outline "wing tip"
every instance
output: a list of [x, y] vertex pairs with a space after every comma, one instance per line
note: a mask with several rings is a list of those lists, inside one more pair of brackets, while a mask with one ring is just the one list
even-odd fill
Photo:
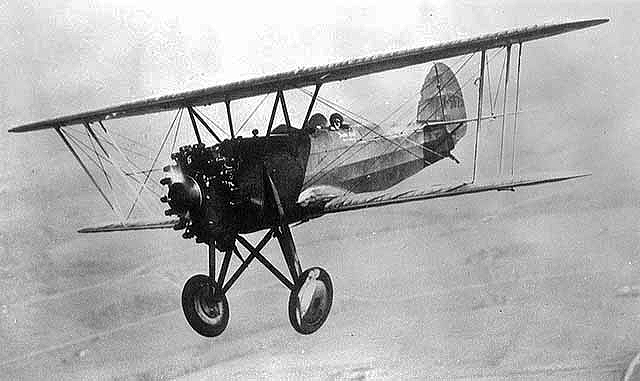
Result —
[[579, 29], [589, 28], [609, 22], [611, 20], [608, 18], [596, 18], [594, 19], [588, 19], [577, 21], [573, 24]]
[[575, 172], [573, 173], [569, 173], [565, 174], [563, 180], [568, 180], [582, 178], [592, 176], [592, 173], [588, 172]]
[[19, 126], [8, 129], [9, 134], [10, 133], [22, 133], [35, 131], [45, 129], [55, 128], [55, 126], [53, 125], [41, 125], [38, 121], [37, 123], [24, 125]]

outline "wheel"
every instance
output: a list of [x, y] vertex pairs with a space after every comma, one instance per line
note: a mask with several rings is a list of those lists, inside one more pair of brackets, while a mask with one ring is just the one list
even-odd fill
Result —
[[210, 277], [202, 274], [198, 274], [190, 278], [186, 283], [183, 289], [182, 296], [182, 305], [186, 320], [195, 331], [201, 335], [207, 337], [215, 337], [221, 334], [225, 329], [228, 323], [229, 317], [229, 310], [226, 295], [217, 295], [214, 300], [213, 290], [218, 286], [215, 283], [211, 284]]
[[329, 274], [323, 269], [318, 267], [314, 267], [304, 271], [297, 280], [289, 298], [289, 319], [291, 324], [296, 331], [302, 334], [311, 334], [318, 330], [326, 320], [331, 309], [333, 296], [333, 289], [331, 280]]

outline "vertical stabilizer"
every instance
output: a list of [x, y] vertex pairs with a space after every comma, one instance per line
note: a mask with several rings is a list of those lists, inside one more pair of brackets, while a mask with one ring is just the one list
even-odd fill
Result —
[[[434, 64], [428, 73], [422, 87], [420, 100], [418, 104], [417, 117], [417, 122], [421, 123], [438, 122], [450, 120], [463, 120], [467, 118], [463, 96], [459, 83], [451, 69], [446, 64], [438, 62]], [[466, 123], [454, 123], [445, 125], [455, 143], [466, 133]]]

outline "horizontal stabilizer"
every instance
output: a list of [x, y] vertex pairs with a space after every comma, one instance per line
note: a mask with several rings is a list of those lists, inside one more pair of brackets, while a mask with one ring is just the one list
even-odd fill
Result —
[[125, 231], [140, 230], [163, 229], [173, 228], [173, 227], [180, 219], [169, 219], [171, 220], [151, 221], [134, 221], [122, 223], [116, 223], [100, 226], [83, 228], [77, 231], [80, 233], [95, 233], [106, 232]]
[[402, 190], [362, 193], [350, 193], [338, 196], [330, 200], [322, 199], [315, 203], [307, 202], [305, 208], [306, 218], [314, 218], [326, 214], [394, 204], [467, 194], [491, 191], [512, 190], [518, 187], [528, 186], [562, 181], [589, 176], [589, 173], [567, 173], [563, 174], [553, 174], [525, 176], [511, 179], [506, 179], [483, 183], [468, 183], [462, 182], [450, 185], [436, 185], [423, 189]]

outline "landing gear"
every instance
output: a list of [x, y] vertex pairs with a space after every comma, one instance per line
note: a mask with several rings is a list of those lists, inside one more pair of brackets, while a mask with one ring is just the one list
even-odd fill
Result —
[[225, 329], [229, 320], [229, 311], [228, 302], [225, 294], [215, 290], [219, 287], [206, 275], [198, 274], [189, 279], [184, 286], [182, 294], [182, 306], [186, 319], [192, 328], [198, 333], [203, 336], [210, 337], [215, 337], [221, 334]]
[[[311, 334], [318, 330], [325, 322], [331, 309], [333, 296], [333, 286], [328, 273], [320, 267], [315, 267], [302, 271], [296, 249], [290, 229], [286, 220], [280, 198], [273, 182], [269, 175], [265, 173], [266, 204], [274, 217], [272, 226], [255, 247], [239, 234], [229, 234], [215, 240], [209, 240], [209, 275], [195, 275], [185, 285], [182, 296], [182, 304], [187, 321], [196, 332], [207, 337], [214, 337], [220, 335], [226, 327], [229, 319], [229, 312], [226, 293], [255, 258], [260, 262], [291, 291], [288, 304], [289, 319], [294, 329], [301, 334]], [[273, 238], [277, 239], [290, 275], [290, 279], [281, 272], [266, 258], [260, 252]], [[229, 278], [225, 280], [232, 255], [237, 256], [242, 263]], [[219, 273], [216, 280], [216, 242], [225, 253]], [[237, 242], [249, 252], [248, 257], [243, 258], [238, 249]]]
[[[215, 337], [221, 334], [226, 327], [229, 319], [229, 309], [226, 293], [239, 278], [253, 260], [256, 259], [260, 262], [291, 291], [288, 303], [289, 320], [293, 328], [301, 334], [311, 334], [318, 330], [325, 322], [331, 309], [333, 297], [333, 287], [329, 274], [321, 267], [313, 267], [301, 272], [294, 243], [288, 225], [280, 225], [269, 230], [255, 247], [240, 235], [236, 235], [236, 242], [243, 246], [250, 254], [244, 259], [236, 246], [226, 252], [217, 280], [215, 280], [215, 247], [209, 245], [209, 265], [210, 275], [195, 275], [185, 284], [182, 295], [182, 305], [186, 319], [192, 328], [202, 336]], [[273, 238], [277, 238], [293, 282], [281, 272], [266, 258], [260, 252]], [[242, 263], [229, 278], [225, 280], [231, 257], [235, 254]]]
[[318, 330], [326, 320], [331, 309], [333, 296], [333, 287], [329, 274], [323, 269], [318, 267], [314, 267], [304, 271], [298, 279], [294, 288], [291, 292], [289, 299], [289, 319], [291, 324], [296, 331], [302, 334], [311, 334]]

